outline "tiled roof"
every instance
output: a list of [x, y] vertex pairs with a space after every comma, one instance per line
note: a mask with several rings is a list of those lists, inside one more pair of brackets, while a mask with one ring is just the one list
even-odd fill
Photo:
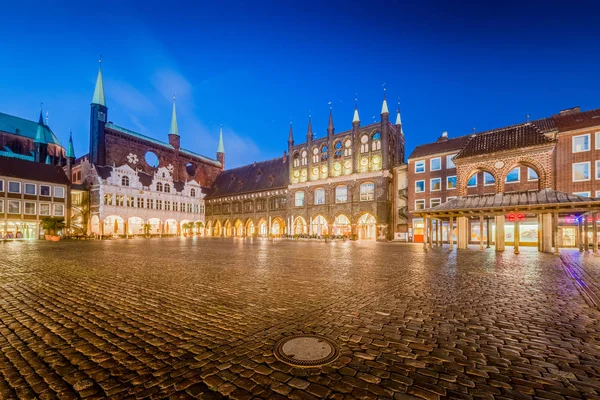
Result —
[[[25, 137], [35, 141], [38, 126], [38, 122], [21, 118], [0, 112], [0, 131], [1, 131]], [[55, 144], [61, 146], [60, 142], [48, 125], [44, 125], [45, 142]]]
[[525, 206], [570, 204], [574, 203], [591, 202], [599, 200], [591, 198], [558, 191], [551, 189], [543, 189], [538, 191], [521, 191], [479, 195], [475, 196], [465, 196], [457, 197], [435, 207], [417, 211], [420, 213], [483, 209], [487, 210], [493, 208], [507, 208]]
[[585, 128], [600, 125], [600, 109], [595, 109], [593, 110], [562, 115], [554, 115], [552, 118], [557, 127], [559, 132]]
[[68, 185], [70, 182], [62, 168], [58, 166], [40, 163], [9, 157], [0, 157], [0, 176], [17, 178], [21, 179], [54, 183]]
[[408, 158], [410, 159], [415, 158], [436, 154], [460, 150], [468, 141], [471, 135], [466, 135], [446, 140], [429, 143], [417, 146]]
[[289, 183], [289, 161], [281, 157], [269, 160], [258, 162], [244, 166], [224, 171], [216, 179], [214, 183], [208, 192], [206, 198], [216, 198], [226, 196], [257, 192], [266, 190], [286, 188]]
[[531, 122], [480, 133], [472, 136], [455, 158], [458, 159], [520, 148], [529, 147], [551, 143], [553, 142], [543, 134], [536, 124]]
[[[171, 149], [174, 149], [169, 143], [161, 141], [151, 137], [138, 133], [122, 127], [116, 125], [111, 122], [108, 122], [105, 127], [108, 129], [112, 130], [141, 139], [154, 144]], [[180, 149], [181, 153], [192, 157], [200, 159], [203, 161], [220, 167], [221, 163], [218, 161], [202, 155], [193, 152], [185, 149]]]

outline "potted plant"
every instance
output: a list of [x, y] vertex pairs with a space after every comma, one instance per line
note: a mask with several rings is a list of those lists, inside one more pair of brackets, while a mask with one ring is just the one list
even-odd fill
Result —
[[148, 238], [150, 237], [151, 225], [150, 223], [145, 223], [143, 226], [145, 236]]
[[48, 233], [44, 236], [46, 240], [59, 241], [61, 237], [56, 233], [65, 228], [66, 224], [65, 223], [64, 218], [54, 217], [46, 217], [41, 220], [40, 224], [42, 229], [43, 229]]
[[202, 221], [198, 221], [194, 223], [195, 226], [197, 230], [198, 235], [201, 231], [201, 230], [204, 226], [203, 222]]

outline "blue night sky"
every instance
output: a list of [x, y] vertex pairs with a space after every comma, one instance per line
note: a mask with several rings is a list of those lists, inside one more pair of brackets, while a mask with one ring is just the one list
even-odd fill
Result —
[[600, 39], [599, 6], [593, 3], [536, 1], [518, 2], [448, 2], [324, 1], [123, 2], [39, 2], [21, 1], [4, 4], [0, 33], [2, 52], [0, 67], [0, 111], [35, 120], [42, 101], [52, 129], [66, 145], [69, 129], [73, 130], [77, 157], [88, 152], [89, 109], [98, 67], [98, 54], [102, 54], [109, 121], [152, 137], [167, 140], [173, 91], [177, 93], [178, 120], [183, 147], [215, 158], [219, 124], [223, 124], [228, 168], [281, 155], [286, 148], [290, 119], [294, 124], [296, 143], [304, 142], [309, 109], [317, 137], [326, 135], [328, 102], [332, 102], [336, 132], [350, 129], [356, 92], [363, 125], [378, 120], [385, 81], [391, 110], [399, 97], [408, 155], [417, 144], [434, 140], [446, 129], [451, 137], [524, 121], [526, 113], [537, 119], [577, 105], [585, 109], [600, 108]]

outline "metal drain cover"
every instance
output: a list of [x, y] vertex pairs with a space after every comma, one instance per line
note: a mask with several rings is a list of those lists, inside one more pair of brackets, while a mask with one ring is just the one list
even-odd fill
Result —
[[323, 365], [333, 361], [339, 356], [339, 351], [335, 343], [331, 340], [323, 336], [317, 335], [307, 334], [305, 335], [295, 335], [287, 337], [281, 340], [276, 344], [274, 352], [276, 358], [286, 363], [297, 366], [302, 366], [306, 367]]

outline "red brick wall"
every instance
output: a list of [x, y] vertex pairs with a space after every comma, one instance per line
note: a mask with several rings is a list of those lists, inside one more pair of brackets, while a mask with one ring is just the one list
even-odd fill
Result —
[[[600, 159], [600, 150], [595, 147], [600, 147], [600, 143], [596, 142], [595, 132], [600, 132], [600, 125], [599, 127], [559, 134], [558, 138], [556, 160], [556, 189], [562, 191], [570, 193], [579, 192], [589, 192], [593, 198], [596, 190], [600, 190], [600, 180], [596, 180], [596, 174], [595, 161]], [[590, 180], [582, 182], [573, 182], [573, 163], [590, 161]], [[584, 134], [590, 134], [590, 150], [582, 152], [573, 153], [572, 148], [573, 137], [578, 136]]]

